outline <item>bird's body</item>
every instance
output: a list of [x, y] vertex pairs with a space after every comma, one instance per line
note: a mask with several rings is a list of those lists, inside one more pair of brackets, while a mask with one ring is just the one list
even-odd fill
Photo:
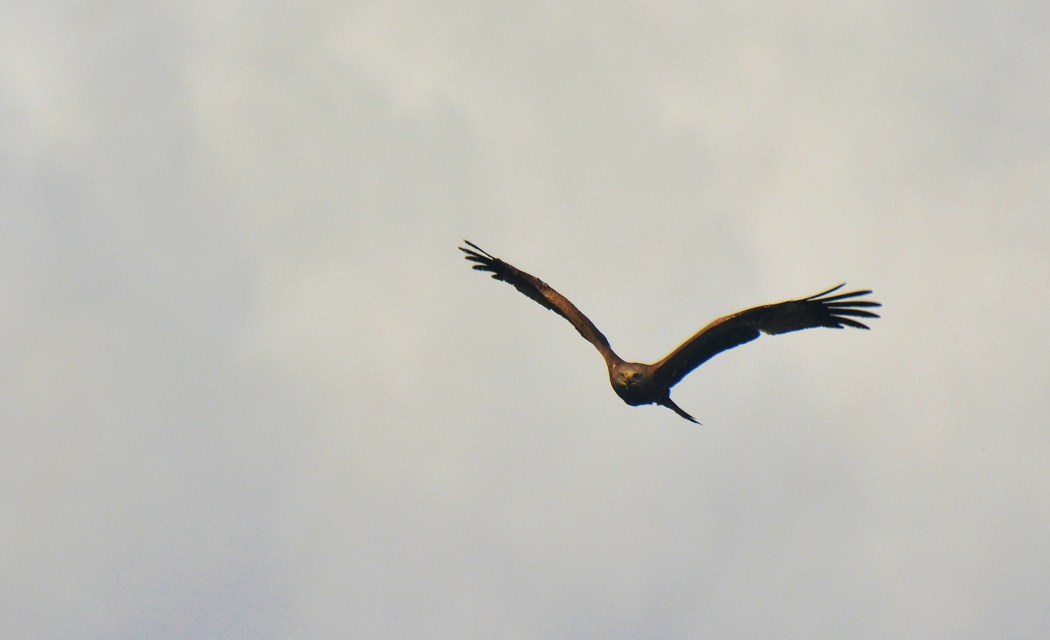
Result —
[[832, 295], [841, 285], [810, 297], [751, 308], [716, 320], [705, 327], [660, 361], [652, 364], [626, 362], [612, 350], [608, 340], [587, 317], [566, 298], [541, 280], [489, 254], [469, 241], [465, 241], [469, 248], [461, 247], [467, 260], [475, 263], [474, 269], [492, 273], [493, 278], [511, 284], [522, 293], [568, 320], [584, 338], [600, 352], [606, 363], [613, 391], [630, 406], [656, 404], [670, 408], [682, 417], [695, 423], [695, 419], [675, 404], [670, 397], [670, 389], [689, 373], [716, 354], [753, 340], [763, 333], [775, 335], [814, 327], [869, 329], [854, 317], [877, 318], [877, 314], [864, 309], [881, 306], [878, 302], [856, 299], [872, 292], [866, 290]]

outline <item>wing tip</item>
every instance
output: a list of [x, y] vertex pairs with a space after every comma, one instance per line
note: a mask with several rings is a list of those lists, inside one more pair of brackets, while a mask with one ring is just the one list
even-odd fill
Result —
[[461, 246], [457, 248], [465, 253], [473, 256], [484, 257], [491, 260], [495, 260], [496, 258], [474, 243], [466, 239], [462, 240], [469, 248]]
[[475, 270], [493, 273], [493, 277], [497, 277], [498, 267], [501, 261], [490, 254], [475, 244], [465, 239], [463, 241], [468, 247], [461, 246], [457, 248], [464, 253], [464, 258], [468, 261], [475, 263], [472, 267]]
[[863, 307], [867, 308], [878, 307], [882, 307], [882, 303], [872, 300], [862, 300], [857, 298], [873, 294], [873, 290], [869, 289], [858, 290], [830, 295], [845, 286], [845, 281], [832, 288], [804, 299], [807, 302], [817, 302], [831, 309], [838, 313], [851, 307]]

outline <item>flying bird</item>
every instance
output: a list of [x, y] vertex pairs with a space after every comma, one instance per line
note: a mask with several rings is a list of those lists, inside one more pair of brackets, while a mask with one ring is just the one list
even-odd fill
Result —
[[831, 295], [843, 287], [845, 283], [809, 297], [755, 307], [717, 319], [702, 329], [661, 360], [652, 364], [628, 362], [619, 357], [612, 349], [608, 340], [587, 317], [570, 301], [541, 280], [493, 256], [469, 241], [464, 240], [467, 246], [458, 248], [466, 254], [464, 259], [475, 263], [472, 269], [491, 273], [493, 278], [513, 285], [518, 291], [566, 319], [589, 342], [600, 352], [606, 363], [613, 391], [627, 404], [633, 406], [657, 404], [668, 408], [687, 420], [699, 424], [697, 420], [679, 407], [670, 399], [670, 389], [692, 371], [717, 354], [756, 339], [763, 333], [775, 335], [816, 327], [869, 329], [866, 325], [853, 318], [878, 318], [877, 314], [865, 309], [882, 306], [876, 301], [858, 299], [870, 293], [869, 289]]

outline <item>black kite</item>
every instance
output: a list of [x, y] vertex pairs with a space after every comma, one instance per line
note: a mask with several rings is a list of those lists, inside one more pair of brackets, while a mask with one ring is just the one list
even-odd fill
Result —
[[612, 387], [624, 402], [632, 406], [655, 404], [667, 407], [691, 422], [700, 423], [670, 400], [670, 389], [693, 370], [716, 354], [756, 339], [763, 333], [774, 335], [816, 327], [869, 329], [866, 325], [852, 318], [878, 318], [877, 314], [863, 309], [882, 306], [878, 302], [856, 299], [872, 292], [868, 290], [829, 295], [841, 288], [842, 284], [810, 297], [755, 307], [717, 319], [702, 329], [660, 361], [653, 364], [627, 362], [614, 353], [607, 339], [585, 315], [567, 299], [541, 280], [489, 254], [473, 243], [465, 241], [469, 248], [459, 247], [476, 270], [492, 273], [493, 278], [511, 284], [520, 292], [568, 320], [584, 338], [600, 352], [606, 362]]

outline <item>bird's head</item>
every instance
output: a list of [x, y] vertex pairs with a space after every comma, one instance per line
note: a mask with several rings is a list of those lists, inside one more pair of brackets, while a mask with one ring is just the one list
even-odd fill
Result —
[[643, 375], [641, 372], [633, 370], [619, 371], [617, 375], [618, 378], [618, 382], [621, 386], [629, 388], [642, 381]]
[[646, 394], [649, 380], [649, 373], [646, 365], [634, 363], [622, 363], [610, 370], [610, 379], [615, 392], [626, 401], [639, 400]]

